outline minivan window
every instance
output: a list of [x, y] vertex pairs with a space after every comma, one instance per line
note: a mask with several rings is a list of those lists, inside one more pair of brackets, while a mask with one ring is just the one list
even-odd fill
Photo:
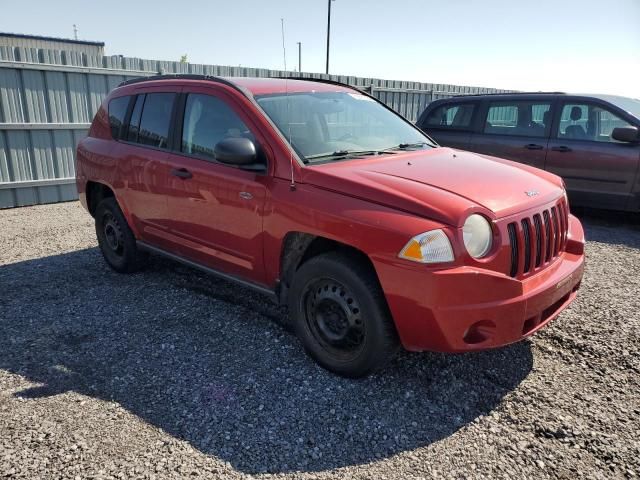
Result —
[[443, 105], [437, 108], [429, 114], [426, 120], [426, 125], [430, 127], [449, 127], [453, 129], [463, 129], [468, 128], [471, 124], [472, 117], [475, 109], [475, 104], [469, 103], [464, 104], [453, 104]]
[[168, 148], [168, 143], [169, 126], [170, 124], [173, 104], [176, 94], [174, 93], [149, 93], [144, 100], [137, 143], [153, 146], [159, 148]]
[[209, 159], [215, 159], [214, 150], [216, 144], [224, 138], [243, 137], [256, 141], [248, 128], [238, 116], [225, 102], [218, 98], [210, 95], [194, 94], [189, 94], [186, 103], [182, 133], [182, 152], [195, 155]]
[[607, 110], [597, 105], [579, 103], [581, 104], [565, 104], [562, 110], [559, 127], [558, 138], [584, 140], [603, 142], [617, 142], [610, 137], [614, 128], [631, 126], [629, 123]]
[[121, 130], [123, 125], [130, 99], [130, 96], [123, 96], [111, 100], [108, 105], [108, 112], [109, 120], [112, 136], [116, 140], [120, 138]]
[[547, 128], [551, 121], [550, 108], [550, 103], [527, 102], [518, 101], [520, 102], [495, 102], [490, 104], [487, 114], [484, 130], [485, 133], [507, 135], [513, 135], [533, 137], [544, 137]]

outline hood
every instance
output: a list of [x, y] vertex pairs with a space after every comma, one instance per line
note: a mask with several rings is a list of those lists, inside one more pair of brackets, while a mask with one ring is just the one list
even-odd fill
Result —
[[302, 181], [313, 185], [434, 219], [450, 225], [459, 225], [472, 210], [480, 210], [495, 219], [514, 214], [552, 201], [562, 195], [562, 182], [560, 178], [547, 172], [525, 165], [496, 158], [448, 148], [433, 148], [435, 149], [406, 152], [318, 165], [303, 169]]

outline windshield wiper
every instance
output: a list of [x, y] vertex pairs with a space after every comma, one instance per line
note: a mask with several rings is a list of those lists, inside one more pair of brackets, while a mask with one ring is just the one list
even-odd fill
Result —
[[383, 151], [400, 150], [405, 150], [418, 148], [427, 145], [432, 145], [426, 142], [414, 142], [412, 143], [401, 143], [395, 146], [386, 149]]
[[383, 151], [377, 150], [339, 150], [334, 152], [330, 153], [311, 155], [304, 158], [307, 160], [311, 160], [329, 158], [343, 158], [349, 156], [354, 156], [377, 155]]

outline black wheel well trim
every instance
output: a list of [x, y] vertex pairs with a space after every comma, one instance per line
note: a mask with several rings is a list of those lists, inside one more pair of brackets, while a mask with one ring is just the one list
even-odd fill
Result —
[[291, 231], [286, 234], [282, 243], [280, 258], [280, 273], [276, 288], [276, 294], [281, 304], [286, 304], [289, 289], [296, 271], [308, 260], [322, 254], [332, 252], [347, 252], [353, 255], [370, 269], [376, 280], [380, 284], [378, 276], [372, 261], [366, 253], [354, 246], [326, 237], [298, 231]]
[[106, 198], [115, 198], [115, 194], [112, 188], [103, 183], [94, 181], [88, 181], [85, 188], [87, 207], [91, 216], [95, 216], [95, 211], [100, 201]]

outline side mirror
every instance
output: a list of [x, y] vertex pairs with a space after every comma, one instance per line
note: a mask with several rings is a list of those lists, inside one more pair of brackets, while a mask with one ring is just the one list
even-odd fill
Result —
[[217, 161], [227, 164], [242, 167], [256, 164], [257, 160], [257, 152], [255, 144], [249, 139], [242, 137], [235, 137], [231, 138], [226, 138], [217, 143], [214, 148], [214, 154]]
[[614, 140], [625, 142], [632, 143], [640, 141], [640, 132], [638, 127], [628, 126], [630, 127], [618, 127], [613, 129], [611, 136]]

